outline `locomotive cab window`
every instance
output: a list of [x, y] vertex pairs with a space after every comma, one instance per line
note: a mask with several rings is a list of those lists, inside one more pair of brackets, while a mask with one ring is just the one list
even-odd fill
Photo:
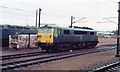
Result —
[[64, 30], [64, 34], [70, 34], [70, 31], [68, 30]]
[[52, 33], [52, 29], [54, 28], [41, 28], [37, 31], [40, 33]]
[[54, 27], [54, 32], [53, 30], [54, 35], [58, 35], [59, 33], [59, 29], [55, 28]]
[[90, 32], [90, 35], [94, 35], [94, 32]]

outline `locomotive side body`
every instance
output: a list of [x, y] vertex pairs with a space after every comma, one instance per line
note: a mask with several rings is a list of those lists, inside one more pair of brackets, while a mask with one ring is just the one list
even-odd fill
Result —
[[68, 28], [56, 27], [44, 26], [43, 28], [42, 26], [40, 30], [42, 31], [42, 29], [49, 29], [47, 30], [51, 29], [50, 33], [46, 32], [48, 33], [43, 32], [45, 33], [41, 32], [43, 33], [38, 33], [38, 44], [42, 49], [49, 50], [65, 49], [81, 48], [86, 47], [95, 47], [97, 45], [98, 41], [98, 36], [96, 35], [96, 31], [92, 30], [84, 29], [72, 28]]

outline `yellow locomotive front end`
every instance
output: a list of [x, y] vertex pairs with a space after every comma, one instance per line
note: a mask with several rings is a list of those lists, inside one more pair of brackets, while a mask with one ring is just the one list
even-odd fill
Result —
[[49, 27], [43, 26], [45, 27], [40, 27], [40, 29], [38, 29], [37, 40], [38, 47], [39, 47], [43, 50], [48, 50], [52, 45], [54, 41], [54, 33], [53, 35], [54, 28], [50, 27]]
[[51, 33], [52, 34], [47, 33], [49, 34], [45, 33], [38, 33], [37, 38], [37, 42], [41, 43], [45, 43], [52, 44], [53, 42], [53, 34]]

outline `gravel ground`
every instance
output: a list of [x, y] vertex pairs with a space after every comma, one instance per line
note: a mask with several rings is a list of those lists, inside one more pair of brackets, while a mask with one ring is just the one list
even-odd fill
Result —
[[109, 60], [103, 61], [105, 62], [102, 61], [95, 64], [92, 64], [84, 68], [81, 69], [85, 70], [95, 70], [97, 68], [103, 67], [103, 66], [114, 63], [118, 61], [120, 61], [120, 57], [115, 57]]
[[117, 39], [115, 38], [99, 38], [99, 40], [98, 38], [99, 42], [97, 46], [104, 45], [112, 44], [116, 44], [117, 43]]
[[[20, 69], [22, 70], [90, 70], [93, 66], [94, 68], [94, 65], [98, 64], [99, 63], [99, 64], [106, 61], [113, 59], [117, 59], [115, 57], [115, 50], [110, 50], [112, 51], [108, 51], [97, 53], [98, 54], [95, 53], [81, 56], [77, 57], [70, 58], [57, 61], [50, 62], [42, 64], [39, 66], [24, 68]], [[98, 66], [100, 65], [96, 65]]]

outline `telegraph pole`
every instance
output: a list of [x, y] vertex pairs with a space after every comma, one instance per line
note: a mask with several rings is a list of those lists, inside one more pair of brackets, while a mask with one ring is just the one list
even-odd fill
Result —
[[[118, 12], [118, 36], [119, 36], [120, 36], [120, 2], [118, 2], [118, 7], [119, 5], [118, 9], [119, 7]], [[117, 36], [117, 46], [116, 53], [115, 57], [120, 57], [119, 52], [120, 48], [119, 50], [120, 46], [119, 45], [120, 41], [119, 37], [118, 38]]]
[[39, 8], [39, 21], [38, 26], [40, 29], [40, 22], [41, 10], [43, 10]]
[[36, 10], [36, 24], [35, 22], [36, 26], [37, 28], [37, 20], [38, 10]]

